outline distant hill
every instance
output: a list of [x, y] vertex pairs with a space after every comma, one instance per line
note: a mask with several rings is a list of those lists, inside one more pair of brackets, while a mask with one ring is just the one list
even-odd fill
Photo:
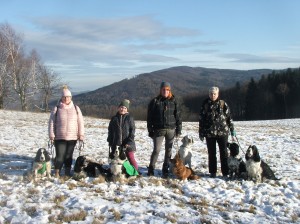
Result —
[[[101, 106], [107, 107], [118, 104], [123, 98], [127, 98], [132, 102], [131, 107], [146, 106], [151, 98], [158, 95], [160, 83], [164, 81], [170, 82], [172, 86], [172, 92], [177, 96], [183, 97], [189, 94], [194, 94], [202, 92], [207, 92], [209, 87], [214, 85], [218, 86], [222, 89], [225, 89], [234, 86], [237, 82], [244, 83], [249, 81], [251, 77], [258, 80], [263, 74], [269, 74], [272, 70], [267, 69], [251, 70], [214, 69], [198, 67], [194, 67], [180, 66], [156, 71], [149, 73], [140, 74], [130, 79], [125, 79], [102, 88], [89, 92], [74, 96], [74, 101], [79, 105], [88, 107], [89, 106]], [[88, 114], [88, 111], [84, 111]]]

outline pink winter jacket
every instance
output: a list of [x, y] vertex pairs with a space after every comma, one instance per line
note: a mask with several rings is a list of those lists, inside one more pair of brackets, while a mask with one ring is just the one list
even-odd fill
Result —
[[84, 126], [83, 117], [81, 111], [79, 107], [74, 105], [72, 101], [69, 105], [64, 104], [60, 101], [59, 107], [55, 106], [50, 115], [48, 130], [50, 139], [52, 138], [56, 140], [78, 140], [81, 136], [82, 140], [84, 136]]

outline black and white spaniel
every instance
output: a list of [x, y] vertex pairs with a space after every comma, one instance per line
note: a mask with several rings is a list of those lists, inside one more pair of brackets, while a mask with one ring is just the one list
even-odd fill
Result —
[[113, 158], [111, 159], [110, 166], [110, 170], [113, 180], [113, 181], [122, 180], [126, 177], [126, 171], [123, 165], [127, 158], [126, 155], [125, 151], [123, 147], [118, 147], [113, 154]]
[[47, 178], [51, 178], [51, 158], [49, 153], [45, 148], [41, 148], [37, 151], [35, 159], [32, 166], [33, 177], [35, 181], [36, 181], [38, 177], [43, 177], [47, 176]]
[[97, 177], [99, 174], [104, 175], [108, 173], [108, 170], [104, 168], [102, 164], [96, 162], [86, 156], [79, 156], [76, 160], [74, 167], [74, 173], [73, 178], [79, 180], [86, 177]]
[[257, 182], [262, 182], [264, 178], [274, 180], [278, 180], [278, 178], [276, 178], [274, 173], [271, 169], [260, 157], [259, 152], [256, 146], [251, 144], [247, 150], [245, 157], [246, 161], [246, 167], [248, 178], [248, 180], [253, 180]]
[[229, 178], [232, 179], [237, 178], [241, 178], [245, 179], [247, 170], [246, 169], [246, 165], [242, 158], [239, 157], [239, 147], [237, 143], [233, 142], [234, 143], [228, 143], [227, 146], [230, 152], [230, 154], [227, 161], [228, 162], [229, 174]]

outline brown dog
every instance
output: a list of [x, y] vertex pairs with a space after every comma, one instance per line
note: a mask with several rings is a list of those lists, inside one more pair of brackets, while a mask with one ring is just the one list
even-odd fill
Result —
[[173, 164], [173, 169], [172, 167], [173, 174], [181, 180], [195, 180], [199, 179], [199, 176], [195, 175], [194, 171], [192, 169], [185, 166], [180, 158], [179, 154], [177, 152], [175, 156], [175, 157], [169, 161]]

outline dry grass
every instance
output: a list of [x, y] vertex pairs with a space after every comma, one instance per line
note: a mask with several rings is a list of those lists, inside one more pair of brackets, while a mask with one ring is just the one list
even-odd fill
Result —
[[4, 180], [8, 180], [8, 176], [4, 173], [1, 172], [0, 175], [0, 179]]
[[72, 213], [62, 213], [57, 216], [53, 215], [49, 216], [48, 219], [49, 223], [57, 223], [55, 224], [68, 223], [78, 221], [85, 221], [85, 220], [87, 216], [87, 212], [83, 210], [77, 210]]
[[99, 175], [99, 176], [92, 181], [92, 182], [94, 185], [101, 184], [106, 182], [105, 177], [101, 175]]
[[117, 197], [118, 198], [114, 198], [114, 202], [119, 204], [122, 203], [123, 200], [121, 198]]
[[37, 208], [35, 206], [32, 206], [24, 208], [24, 210], [30, 217], [34, 217], [35, 216], [37, 212]]
[[87, 213], [86, 211], [82, 210], [78, 211], [77, 211], [72, 214], [62, 215], [62, 218], [59, 220], [62, 220], [64, 222], [71, 223], [69, 222], [76, 221], [84, 221], [86, 219]]
[[115, 220], [117, 221], [121, 220], [122, 216], [120, 212], [117, 210], [113, 208], [114, 209], [110, 209], [109, 212], [112, 212], [113, 215]]
[[4, 200], [0, 201], [0, 207], [6, 207], [7, 205], [7, 200]]
[[172, 223], [177, 223], [178, 222], [178, 218], [176, 214], [172, 213], [174, 214], [170, 214], [167, 216], [166, 217], [167, 220]]
[[292, 222], [297, 223], [299, 220], [299, 215], [295, 213], [294, 212], [291, 216], [291, 218]]
[[53, 201], [56, 205], [60, 205], [62, 202], [66, 200], [66, 199], [65, 195], [58, 195], [54, 197]]
[[40, 191], [38, 189], [34, 188], [30, 188], [26, 190], [28, 191], [27, 192], [29, 196], [32, 196], [40, 194]]

